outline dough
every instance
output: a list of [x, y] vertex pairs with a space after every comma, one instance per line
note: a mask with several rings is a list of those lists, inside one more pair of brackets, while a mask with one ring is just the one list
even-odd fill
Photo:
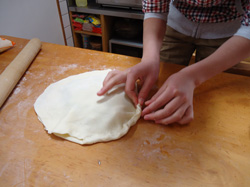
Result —
[[89, 144], [114, 140], [119, 138], [126, 134], [131, 126], [135, 124], [140, 117], [141, 113], [141, 109], [139, 105], [135, 107], [132, 102], [127, 96], [124, 91], [124, 84], [116, 86], [105, 95], [103, 96], [97, 96], [97, 92], [101, 89], [103, 81], [107, 74], [111, 70], [102, 70], [100, 71], [93, 71], [71, 76], [54, 83], [47, 87], [43, 93], [39, 96], [34, 105], [35, 110], [38, 116], [38, 119], [42, 122], [49, 134], [53, 133], [55, 135], [73, 142], [81, 144]]

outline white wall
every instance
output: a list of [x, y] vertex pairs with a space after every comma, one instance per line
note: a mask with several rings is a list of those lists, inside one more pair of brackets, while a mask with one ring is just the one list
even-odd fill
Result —
[[23, 38], [30, 39], [34, 37], [38, 37], [41, 41], [64, 45], [64, 41], [63, 34], [60, 21], [56, 0], [0, 0], [0, 35], [6, 35]]
[[69, 46], [74, 46], [73, 38], [72, 33], [70, 20], [69, 15], [68, 9], [67, 2], [66, 0], [59, 0], [59, 6], [61, 11], [61, 15], [63, 28], [65, 33], [66, 43]]

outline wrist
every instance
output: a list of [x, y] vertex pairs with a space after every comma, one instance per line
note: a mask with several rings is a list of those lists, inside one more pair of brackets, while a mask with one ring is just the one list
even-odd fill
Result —
[[203, 79], [203, 77], [197, 74], [194, 70], [194, 68], [190, 68], [191, 66], [184, 68], [178, 72], [183, 75], [184, 78], [190, 80], [190, 82], [192, 82], [195, 89], [197, 87], [204, 82]]
[[155, 63], [159, 64], [160, 62], [160, 55], [157, 53], [152, 53], [148, 52], [150, 53], [145, 53], [143, 54], [141, 62], [146, 63], [154, 63], [155, 65]]

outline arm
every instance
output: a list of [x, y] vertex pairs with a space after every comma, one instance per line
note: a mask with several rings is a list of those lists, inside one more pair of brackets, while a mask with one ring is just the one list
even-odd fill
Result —
[[[161, 88], [152, 98], [152, 99], [146, 102], [147, 107], [143, 110], [142, 114], [146, 120], [153, 120], [158, 123], [169, 124], [175, 122], [182, 124], [189, 123], [193, 118], [193, 92], [196, 87], [207, 80], [219, 73], [233, 66], [250, 55], [250, 40], [246, 38], [239, 36], [234, 36], [227, 41], [210, 56], [197, 63], [187, 67], [169, 77], [168, 79]], [[162, 106], [165, 108], [160, 109]]]
[[[105, 79], [103, 84], [103, 88], [96, 94], [103, 95], [114, 86], [121, 83], [126, 83], [125, 90], [127, 94], [132, 100], [136, 105], [138, 102], [142, 105], [148, 94], [148, 93], [158, 77], [159, 69], [160, 49], [165, 32], [166, 24], [164, 20], [156, 18], [149, 18], [144, 21], [143, 48], [143, 55], [142, 59], [140, 63], [124, 71], [111, 71]], [[135, 91], [135, 82], [139, 79], [142, 84], [142, 88], [139, 93], [138, 100]]]
[[[160, 0], [162, 1], [154, 0], [149, 1], [147, 0], [143, 0], [143, 11], [145, 14], [143, 33], [143, 56], [141, 62], [133, 67], [128, 69], [124, 71], [113, 71], [108, 74], [103, 83], [103, 88], [96, 94], [103, 95], [114, 86], [121, 83], [126, 83], [125, 90], [127, 94], [132, 100], [136, 104], [139, 102], [142, 106], [151, 88], [157, 79], [158, 77], [159, 69], [160, 49], [165, 32], [166, 26], [166, 22], [169, 4], [171, 0]], [[135, 83], [138, 79], [141, 81], [142, 87], [137, 98], [134, 87], [135, 87]]]
[[[146, 120], [153, 120], [158, 123], [167, 124], [175, 122], [182, 124], [189, 123], [193, 118], [193, 92], [196, 87], [207, 80], [219, 73], [235, 65], [245, 58], [250, 56], [250, 3], [244, 4], [244, 9], [245, 13], [242, 18], [242, 25], [234, 36], [224, 43], [221, 47], [208, 57], [197, 63], [183, 69], [179, 72], [170, 76], [164, 84], [156, 94], [150, 100], [145, 103], [148, 106], [143, 110], [142, 114]], [[161, 109], [161, 107], [165, 107]]]
[[[213, 76], [223, 71], [224, 71], [240, 62], [242, 60], [250, 56], [250, 3], [246, 3], [243, 8], [242, 10], [244, 15], [242, 17], [241, 26], [238, 30], [233, 37], [232, 37], [221, 46], [215, 53], [211, 55], [207, 58], [201, 61], [203, 63], [196, 66], [190, 68], [190, 71], [194, 71], [196, 72], [198, 71], [194, 69], [203, 70], [201, 71], [205, 74], [203, 75], [199, 75], [195, 78], [198, 84], [202, 83], [203, 82]], [[207, 73], [204, 69], [205, 68], [209, 68], [208, 69]]]
[[151, 88], [156, 81], [158, 77], [159, 72], [160, 54], [160, 50], [162, 43], [163, 38], [165, 34], [166, 28], [166, 23], [164, 20], [155, 18], [149, 18], [144, 21], [143, 46], [143, 55], [141, 63], [143, 66], [147, 67], [147, 74], [140, 78], [143, 84], [138, 96], [139, 103], [142, 105], [144, 102]]
[[182, 71], [188, 73], [189, 71], [190, 77], [193, 73], [192, 78], [196, 85], [200, 84], [219, 73], [226, 70], [231, 67], [237, 64], [242, 60], [250, 56], [250, 40], [240, 36], [233, 36], [227, 41], [211, 55], [200, 62], [192, 65], [188, 67], [184, 70]]

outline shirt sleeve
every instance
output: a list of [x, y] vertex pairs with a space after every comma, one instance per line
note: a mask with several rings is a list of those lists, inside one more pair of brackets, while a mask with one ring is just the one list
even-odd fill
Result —
[[167, 20], [168, 14], [166, 13], [145, 13], [144, 16], [144, 20], [148, 19], [149, 18], [156, 18], [161, 19], [167, 22]]
[[249, 3], [244, 10], [245, 10], [245, 15], [244, 13], [242, 21], [241, 24], [242, 22], [241, 26], [235, 34], [236, 35], [244, 37], [250, 40], [250, 3]]
[[143, 0], [143, 12], [146, 13], [168, 13], [169, 6], [170, 0]]

